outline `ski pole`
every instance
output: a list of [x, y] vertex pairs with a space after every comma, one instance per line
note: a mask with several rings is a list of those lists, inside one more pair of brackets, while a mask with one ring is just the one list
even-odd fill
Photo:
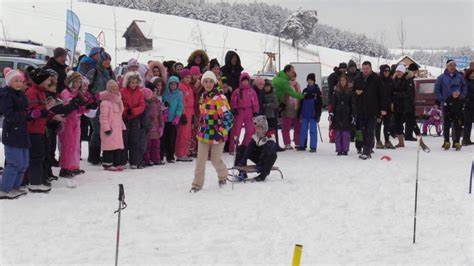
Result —
[[319, 122], [318, 124], [318, 129], [321, 142], [322, 144], [323, 142], [323, 140], [320, 127]]
[[416, 181], [415, 194], [415, 198], [414, 217], [414, 223], [413, 240], [413, 244], [415, 244], [416, 240], [416, 224], [417, 208], [417, 204], [418, 186], [419, 170], [419, 166], [420, 148], [420, 142], [421, 138], [418, 138], [417, 158], [416, 169]]
[[115, 262], [115, 266], [119, 265], [118, 264], [119, 245], [120, 235], [121, 214], [121, 210], [124, 210], [127, 206], [127, 205], [124, 200], [125, 198], [125, 196], [123, 184], [119, 184], [119, 197], [118, 195], [119, 204], [118, 209], [113, 214], [118, 213], [118, 221], [116, 239], [116, 247]]
[[474, 170], [474, 161], [472, 162], [471, 171], [470, 177], [469, 190], [469, 194], [473, 193], [472, 192], [472, 185]]

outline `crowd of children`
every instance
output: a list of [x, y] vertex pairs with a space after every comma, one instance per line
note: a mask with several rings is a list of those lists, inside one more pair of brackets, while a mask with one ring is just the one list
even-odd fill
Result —
[[[7, 86], [0, 89], [0, 111], [4, 118], [2, 141], [5, 147], [5, 169], [2, 176], [0, 198], [13, 199], [30, 192], [50, 192], [52, 181], [57, 179], [52, 170], [53, 166], [60, 166], [59, 177], [69, 178], [86, 173], [80, 167], [81, 145], [81, 122], [92, 127], [88, 160], [91, 164], [100, 165], [107, 171], [122, 171], [127, 168], [136, 169], [168, 163], [197, 161], [191, 192], [199, 192], [204, 184], [205, 162], [210, 159], [217, 172], [220, 186], [225, 185], [228, 170], [222, 159], [222, 152], [236, 153], [236, 166], [246, 165], [248, 158], [255, 163], [259, 173], [257, 181], [264, 181], [277, 157], [277, 151], [292, 149], [292, 139], [298, 151], [316, 152], [318, 147], [318, 129], [323, 105], [321, 92], [314, 73], [308, 74], [305, 89], [296, 80], [296, 73], [291, 74], [291, 65], [279, 73], [273, 82], [259, 77], [252, 81], [250, 74], [243, 72], [239, 55], [229, 51], [222, 69], [217, 59], [209, 59], [205, 51], [195, 50], [189, 58], [187, 66], [175, 61], [139, 63], [135, 58], [128, 61], [128, 69], [123, 76], [115, 77], [110, 65], [110, 56], [101, 48], [94, 48], [89, 55], [82, 57], [75, 72], [64, 65], [65, 78], [49, 67], [30, 69], [24, 73], [17, 70], [5, 69], [4, 73]], [[341, 72], [331, 92], [329, 114], [337, 155], [348, 155], [351, 139], [358, 122], [358, 95], [353, 87], [355, 77]], [[429, 117], [422, 129], [425, 136], [430, 125], [435, 127], [437, 134], [441, 134], [440, 126], [444, 123], [445, 136], [449, 145], [449, 127], [453, 126], [453, 138], [457, 149], [461, 136], [463, 99], [466, 94], [465, 83], [451, 69], [446, 78], [441, 76], [436, 90], [440, 101], [426, 113]], [[402, 120], [406, 121], [410, 111], [406, 105], [412, 84], [403, 67], [397, 67], [394, 79], [383, 79], [393, 92], [391, 111], [399, 121], [397, 131], [399, 135], [403, 133]], [[280, 117], [283, 138], [282, 149], [278, 136]], [[451, 83], [450, 93], [445, 93], [442, 86]], [[65, 56], [62, 48], [58, 48], [54, 55]], [[274, 89], [285, 85], [285, 94]], [[55, 158], [56, 147], [59, 147], [59, 163]], [[239, 143], [242, 128], [245, 132], [242, 143]], [[394, 148], [389, 141], [384, 146]], [[28, 185], [28, 191], [21, 186]], [[246, 178], [244, 172], [240, 178]], [[294, 135], [290, 137], [291, 128]], [[457, 87], [453, 89], [453, 81]]]

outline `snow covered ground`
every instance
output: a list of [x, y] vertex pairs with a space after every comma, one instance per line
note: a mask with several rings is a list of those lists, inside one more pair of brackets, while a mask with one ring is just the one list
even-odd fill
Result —
[[[377, 265], [386, 264], [474, 265], [473, 196], [467, 193], [472, 150], [465, 148], [460, 152], [441, 151], [441, 138], [427, 137], [426, 142], [433, 148], [430, 154], [421, 153], [420, 166], [417, 245], [412, 244], [416, 154], [415, 142], [408, 142], [408, 147], [400, 150], [377, 150], [372, 161], [360, 161], [351, 146], [350, 156], [341, 159], [334, 154], [334, 145], [327, 143], [327, 120], [321, 119], [324, 142], [319, 144], [318, 153], [287, 151], [279, 154], [277, 164], [286, 175], [283, 181], [274, 172], [265, 183], [236, 184], [233, 191], [230, 184], [223, 189], [218, 188], [216, 174], [208, 163], [205, 189], [196, 195], [188, 193], [193, 176], [194, 163], [181, 163], [139, 170], [127, 170], [121, 173], [107, 173], [82, 161], [86, 174], [77, 178], [77, 189], [68, 189], [64, 179], [54, 182], [52, 191], [46, 195], [30, 194], [18, 200], [0, 202], [0, 265], [113, 265], [117, 216], [112, 213], [117, 207], [117, 184], [124, 183], [128, 208], [122, 212], [122, 230], [120, 252], [120, 265], [290, 265], [295, 244], [303, 244], [302, 265], [339, 264]], [[389, 155], [394, 159], [390, 162], [378, 160], [383, 155]], [[229, 166], [233, 159], [226, 154], [225, 160]], [[3, 158], [3, 145], [0, 149]]]
[[[229, 50], [234, 50], [239, 53], [245, 70], [253, 74], [262, 70], [266, 59], [264, 52], [278, 52], [278, 37], [199, 21], [185, 18], [130, 9], [85, 3], [74, 0], [71, 6], [81, 21], [80, 39], [78, 43], [78, 51], [84, 52], [84, 33], [89, 32], [96, 36], [103, 30], [105, 37], [105, 48], [112, 56], [114, 63], [127, 61], [133, 57], [144, 63], [150, 60], [177, 60], [185, 63], [192, 50], [204, 48], [211, 58], [217, 58], [223, 65], [225, 53]], [[0, 1], [0, 18], [3, 24], [2, 39], [29, 39], [51, 47], [64, 46], [64, 38], [66, 26], [66, 10], [70, 8], [70, 1], [47, 0], [23, 1]], [[378, 70], [378, 66], [382, 64], [393, 64], [397, 61], [370, 57], [323, 47], [312, 45], [296, 50], [289, 41], [282, 41], [281, 48], [281, 67], [290, 62], [322, 62], [322, 75], [329, 75], [340, 62], [346, 62], [351, 59], [362, 62], [368, 60], [373, 63], [374, 69]], [[153, 39], [154, 50], [140, 53], [136, 51], [125, 50], [125, 39], [121, 36], [134, 19], [145, 20], [148, 24], [150, 29], [146, 36]], [[117, 41], [117, 56], [115, 56], [115, 40], [114, 11], [116, 15]], [[441, 69], [434, 67], [427, 67], [428, 71], [436, 75], [440, 75]]]

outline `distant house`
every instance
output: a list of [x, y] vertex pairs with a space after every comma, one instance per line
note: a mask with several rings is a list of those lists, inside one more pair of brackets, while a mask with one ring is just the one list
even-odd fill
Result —
[[429, 74], [427, 70], [426, 69], [422, 69], [422, 65], [421, 65], [415, 60], [409, 56], [407, 55], [403, 56], [397, 60], [397, 65], [399, 64], [403, 64], [408, 68], [409, 65], [413, 63], [415, 63], [419, 68], [418, 77], [428, 77]]
[[144, 21], [140, 20], [133, 20], [131, 24], [127, 29], [123, 36], [126, 40], [126, 50], [132, 50], [147, 51], [153, 49], [153, 40], [148, 38], [151, 34], [151, 29], [148, 24]]

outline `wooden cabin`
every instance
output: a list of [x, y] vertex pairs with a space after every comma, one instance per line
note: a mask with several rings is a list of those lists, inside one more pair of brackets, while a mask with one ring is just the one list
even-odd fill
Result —
[[147, 51], [153, 49], [153, 39], [149, 38], [152, 35], [151, 28], [145, 21], [139, 20], [133, 20], [129, 27], [127, 29], [123, 36], [126, 40], [126, 50], [132, 50]]

